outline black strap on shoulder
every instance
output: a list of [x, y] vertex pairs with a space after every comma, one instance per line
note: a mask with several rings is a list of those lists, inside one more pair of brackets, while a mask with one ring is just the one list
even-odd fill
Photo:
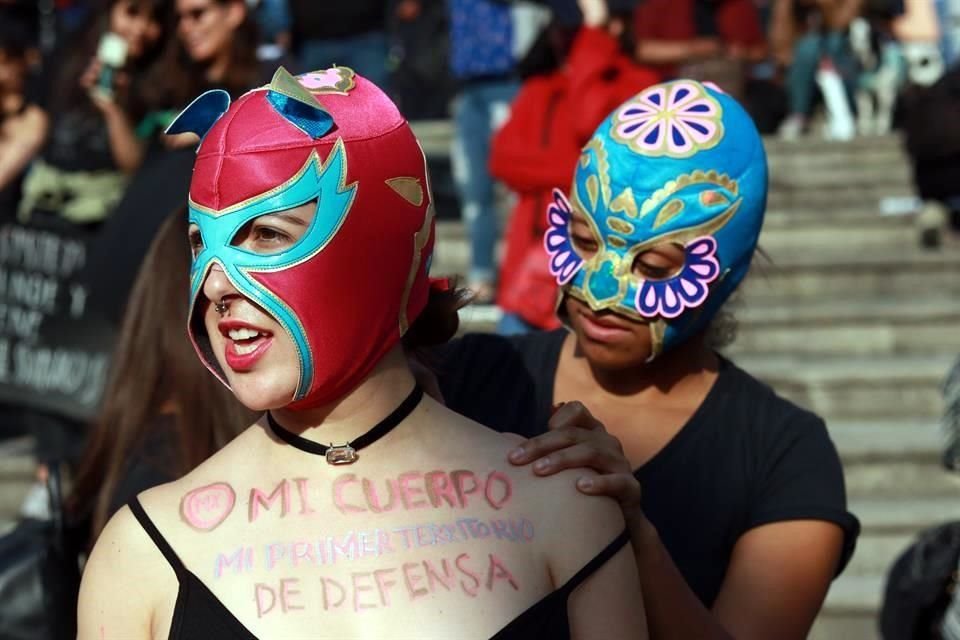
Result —
[[137, 520], [173, 569], [179, 581], [186, 572], [186, 569], [172, 548], [156, 527], [144, 510], [137, 497], [133, 497], [128, 504], [128, 506]]
[[593, 573], [609, 560], [625, 546], [630, 540], [629, 531], [626, 529], [619, 535], [584, 566], [562, 586], [559, 590], [568, 595]]

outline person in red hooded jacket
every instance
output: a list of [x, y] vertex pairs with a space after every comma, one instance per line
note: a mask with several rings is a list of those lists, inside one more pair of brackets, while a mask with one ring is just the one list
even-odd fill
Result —
[[497, 301], [504, 314], [498, 329], [502, 333], [518, 333], [534, 328], [551, 329], [559, 326], [555, 316], [556, 280], [550, 275], [541, 242], [546, 224], [545, 213], [552, 188], [569, 183], [581, 148], [596, 127], [611, 110], [636, 93], [659, 80], [658, 73], [636, 65], [624, 52], [623, 41], [629, 21], [610, 11], [606, 0], [578, 0], [584, 22], [572, 39], [564, 37], [563, 29], [554, 25], [543, 35], [540, 45], [554, 52], [570, 49], [560, 67], [531, 75], [524, 83], [511, 108], [510, 118], [492, 140], [490, 172], [516, 193], [517, 200], [506, 229], [504, 258], [501, 265]]

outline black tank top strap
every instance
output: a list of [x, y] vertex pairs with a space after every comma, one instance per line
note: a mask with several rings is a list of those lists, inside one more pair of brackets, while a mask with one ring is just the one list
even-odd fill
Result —
[[629, 532], [626, 529], [585, 565], [558, 590], [562, 592], [567, 596], [592, 574], [621, 550], [630, 540]]
[[184, 566], [172, 548], [156, 527], [143, 508], [137, 497], [133, 497], [127, 505], [131, 510], [134, 516], [168, 562], [173, 569], [179, 581], [182, 582], [183, 577], [187, 572]]

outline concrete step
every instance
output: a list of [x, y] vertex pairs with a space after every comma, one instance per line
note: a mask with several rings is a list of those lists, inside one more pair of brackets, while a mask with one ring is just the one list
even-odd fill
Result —
[[912, 536], [923, 530], [948, 521], [960, 520], [960, 501], [954, 496], [930, 496], [916, 495], [911, 497], [863, 496], [851, 498], [848, 502], [848, 509], [857, 516], [861, 523], [864, 532], [870, 535], [886, 535], [890, 536], [903, 535]]
[[920, 495], [896, 498], [887, 497], [853, 498], [849, 501], [849, 509], [860, 519], [862, 530], [854, 555], [844, 573], [834, 586], [827, 602], [833, 611], [868, 613], [878, 609], [884, 580], [893, 563], [923, 530], [951, 521], [960, 520], [960, 505], [954, 496], [933, 497]]
[[863, 163], [824, 163], [818, 158], [810, 158], [798, 157], [796, 162], [782, 165], [774, 164], [769, 170], [769, 189], [771, 193], [788, 190], [826, 187], [832, 189], [888, 187], [908, 188], [913, 184], [910, 166], [904, 161], [898, 161], [881, 164]]
[[960, 485], [960, 475], [945, 471], [941, 465], [941, 455], [945, 436], [936, 420], [917, 421], [905, 418], [900, 420], [882, 420], [836, 421], [828, 422], [828, 428], [842, 460], [848, 496], [852, 499], [877, 497], [913, 499], [918, 496], [933, 497], [942, 496], [950, 498], [957, 495]]
[[875, 183], [866, 185], [841, 183], [833, 185], [820, 185], [814, 188], [805, 186], [797, 187], [785, 184], [770, 190], [768, 197], [768, 207], [772, 209], [787, 209], [826, 210], [868, 206], [876, 208], [887, 198], [909, 198], [915, 195], [911, 184], [900, 182], [891, 185], [879, 179]]
[[858, 577], [881, 576], [887, 573], [895, 560], [911, 543], [915, 538], [915, 533], [884, 534], [863, 533], [857, 541], [857, 547], [854, 554], [844, 572], [843, 576]]
[[747, 297], [730, 307], [737, 320], [737, 340], [724, 351], [735, 357], [740, 354], [774, 354], [793, 353], [832, 355], [844, 354], [865, 356], [882, 355], [960, 352], [960, 298], [933, 298], [913, 300], [909, 305], [894, 297], [857, 300], [802, 301], [802, 303], [765, 304]]
[[771, 256], [787, 252], [853, 249], [857, 251], [899, 251], [918, 244], [919, 232], [911, 218], [901, 218], [888, 224], [878, 223], [867, 225], [840, 223], [816, 227], [812, 225], [781, 228], [771, 225], [765, 225], [759, 240], [759, 246]]
[[960, 492], [960, 477], [946, 472], [936, 460], [925, 463], [914, 461], [884, 461], [845, 465], [845, 477], [848, 496], [855, 498], [878, 496], [911, 500], [918, 496], [956, 498]]
[[773, 262], [755, 260], [751, 272], [743, 288], [747, 304], [755, 304], [759, 301], [798, 302], [800, 298], [812, 301], [839, 300], [847, 298], [868, 299], [900, 298], [906, 301], [929, 295], [945, 298], [960, 295], [960, 252], [923, 252], [911, 248], [895, 253], [877, 251], [861, 253], [851, 249], [843, 253], [810, 252], [793, 254], [783, 253], [771, 257]]
[[735, 359], [737, 364], [769, 384], [784, 396], [826, 418], [828, 422], [845, 419], [902, 418], [918, 419], [938, 417], [942, 410], [940, 384], [955, 359], [955, 354], [942, 355], [879, 357], [852, 357], [746, 356]]
[[835, 155], [841, 155], [853, 161], [873, 153], [882, 152], [898, 152], [902, 153], [903, 145], [900, 135], [896, 133], [881, 136], [859, 137], [849, 141], [828, 141], [816, 136], [810, 136], [795, 140], [782, 140], [774, 136], [768, 136], [764, 138], [764, 145], [769, 157], [776, 158], [782, 156], [808, 156], [815, 157]]
[[938, 421], [933, 419], [915, 420], [905, 419], [839, 420], [828, 423], [829, 432], [846, 469], [863, 464], [880, 464], [894, 462], [906, 462], [924, 464], [936, 464], [941, 473], [945, 473], [939, 466], [945, 436]]
[[[844, 574], [834, 581], [828, 594], [824, 609], [826, 613], [832, 616], [874, 616], [879, 612], [885, 581], [884, 575], [848, 575]], [[874, 636], [854, 636], [855, 638], [872, 637]]]

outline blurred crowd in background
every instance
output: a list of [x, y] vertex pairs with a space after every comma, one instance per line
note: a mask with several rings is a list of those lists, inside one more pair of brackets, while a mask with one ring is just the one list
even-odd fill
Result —
[[[480, 303], [499, 305], [503, 334], [555, 327], [555, 286], [541, 248], [544, 208], [552, 188], [568, 185], [579, 150], [607, 112], [648, 85], [679, 76], [709, 81], [743, 101], [763, 133], [789, 139], [811, 136], [840, 140], [904, 129], [921, 198], [932, 203], [931, 216], [956, 220], [959, 207], [960, 128], [954, 115], [960, 99], [960, 78], [953, 64], [960, 50], [960, 0], [411, 0], [328, 2], [309, 0], [0, 0], [0, 436], [29, 433], [37, 439], [41, 478], [48, 462], [77, 459], [105, 384], [117, 391], [130, 376], [142, 376], [141, 387], [130, 394], [155, 394], [149, 411], [175, 413], [178, 393], [189, 392], [168, 379], [190, 380], [182, 367], [199, 368], [187, 346], [183, 361], [151, 362], [137, 354], [126, 375], [108, 376], [108, 363], [138, 270], [164, 221], [185, 203], [195, 141], [162, 134], [175, 115], [203, 90], [222, 87], [234, 97], [268, 81], [279, 64], [296, 73], [338, 65], [348, 66], [388, 90], [409, 120], [449, 120], [452, 129], [450, 158], [431, 159], [441, 218], [462, 217], [471, 249], [466, 281]], [[137, 326], [128, 318], [129, 339], [177, 330], [157, 320], [158, 312]], [[509, 190], [507, 225], [501, 230], [497, 180]], [[46, 499], [40, 495], [25, 511], [43, 511]], [[941, 242], [935, 232], [922, 240], [931, 247]], [[185, 316], [187, 309], [174, 305], [164, 311]]]

